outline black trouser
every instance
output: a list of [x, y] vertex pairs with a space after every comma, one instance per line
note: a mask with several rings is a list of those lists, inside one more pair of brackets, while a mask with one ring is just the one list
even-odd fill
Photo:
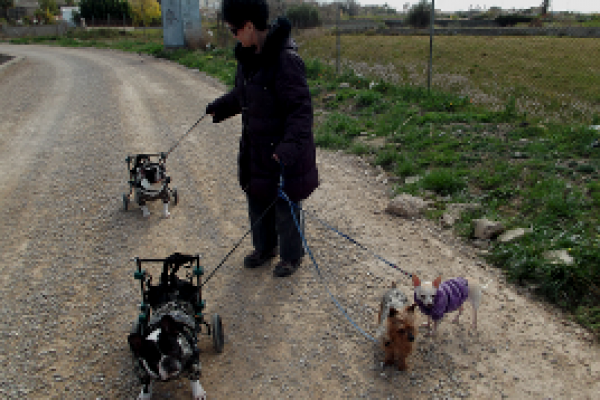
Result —
[[304, 250], [301, 237], [292, 216], [292, 208], [296, 216], [296, 220], [302, 230], [303, 228], [303, 222], [300, 216], [300, 202], [296, 203], [296, 207], [291, 207], [287, 201], [278, 197], [277, 201], [266, 213], [260, 221], [257, 221], [274, 200], [264, 201], [247, 196], [250, 222], [253, 228], [252, 233], [252, 242], [255, 250], [263, 254], [274, 249], [279, 243], [279, 248], [280, 258], [285, 261], [296, 261], [304, 255]]

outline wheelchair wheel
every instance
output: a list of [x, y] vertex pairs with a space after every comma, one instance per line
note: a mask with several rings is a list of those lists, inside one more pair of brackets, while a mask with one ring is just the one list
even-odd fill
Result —
[[125, 194], [123, 194], [123, 207], [124, 211], [127, 211], [129, 207], [129, 205], [130, 199], [129, 201], [129, 196]]
[[214, 314], [212, 318], [212, 334], [213, 344], [214, 348], [217, 353], [222, 353], [224, 345], [224, 338], [222, 322], [220, 317], [218, 314]]
[[178, 200], [179, 200], [177, 188], [174, 188], [172, 192], [173, 201], [173, 205], [176, 206], [178, 204]]

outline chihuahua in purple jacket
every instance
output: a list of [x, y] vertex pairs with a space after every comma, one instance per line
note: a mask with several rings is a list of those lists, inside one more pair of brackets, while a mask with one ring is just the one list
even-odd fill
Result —
[[[476, 331], [477, 327], [477, 311], [479, 307], [484, 289], [486, 289], [488, 285], [483, 286], [477, 283], [474, 279], [458, 277], [442, 282], [439, 276], [432, 282], [425, 281], [421, 282], [417, 275], [413, 274], [414, 299], [421, 312], [428, 317], [428, 321], [423, 325], [428, 327], [430, 335], [435, 335], [440, 321], [446, 313], [452, 312], [458, 309], [458, 313], [452, 322], [457, 323], [462, 312], [464, 302], [468, 300], [471, 304], [473, 310], [472, 327], [472, 331]], [[430, 324], [433, 319], [433, 330]]]

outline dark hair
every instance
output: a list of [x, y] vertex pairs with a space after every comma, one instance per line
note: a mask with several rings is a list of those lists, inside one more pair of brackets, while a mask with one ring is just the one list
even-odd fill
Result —
[[267, 29], [269, 12], [268, 5], [266, 0], [223, 0], [221, 10], [223, 20], [230, 24], [236, 28], [242, 28], [247, 21], [252, 22], [256, 29], [261, 30]]

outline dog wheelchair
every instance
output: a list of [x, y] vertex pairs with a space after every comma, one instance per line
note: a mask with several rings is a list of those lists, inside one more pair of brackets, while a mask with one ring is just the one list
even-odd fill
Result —
[[[169, 189], [170, 177], [166, 175], [166, 163], [167, 153], [161, 153], [157, 154], [139, 154], [132, 156], [127, 156], [126, 159], [130, 176], [129, 180], [130, 190], [128, 194], [123, 194], [123, 208], [126, 212], [129, 208], [130, 203], [134, 202], [141, 206], [145, 205], [146, 201], [153, 201], [161, 198], [165, 204], [173, 200], [173, 205], [177, 205], [179, 198], [177, 188]], [[161, 183], [159, 188], [150, 187], [150, 185]]]
[[[218, 314], [213, 314], [211, 324], [205, 320], [203, 312], [206, 303], [202, 298], [201, 276], [205, 273], [199, 263], [200, 255], [193, 256], [175, 253], [164, 259], [149, 259], [133, 258], [137, 265], [137, 269], [134, 273], [134, 278], [140, 281], [142, 299], [138, 320], [134, 327], [133, 332], [139, 333], [143, 336], [149, 333], [149, 329], [152, 324], [153, 315], [168, 312], [174, 312], [176, 319], [180, 319], [184, 323], [191, 325], [183, 316], [193, 316], [193, 322], [195, 336], [203, 331], [202, 327], [206, 326], [206, 334], [212, 337], [213, 346], [217, 353], [222, 353], [224, 344], [224, 336], [221, 318]], [[163, 268], [158, 285], [152, 285], [152, 276], [142, 269], [142, 263], [158, 263], [163, 262]], [[178, 278], [177, 273], [181, 267], [191, 270], [184, 279]]]

